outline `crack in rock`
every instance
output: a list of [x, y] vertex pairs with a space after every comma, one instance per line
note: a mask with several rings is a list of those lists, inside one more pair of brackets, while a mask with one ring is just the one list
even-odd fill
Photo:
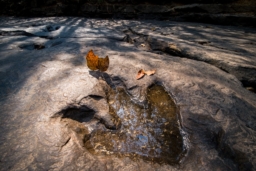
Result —
[[[202, 49], [204, 47], [198, 47], [190, 43], [185, 43], [180, 40], [177, 40], [177, 43], [160, 40], [158, 38], [154, 38], [154, 36], [138, 33], [129, 27], [128, 30], [123, 31], [126, 35], [123, 40], [134, 45], [141, 50], [147, 51], [159, 54], [159, 51], [169, 55], [195, 60], [205, 62], [214, 66], [218, 68], [227, 73], [234, 75], [237, 79], [241, 81], [241, 82], [244, 87], [252, 92], [255, 92], [256, 86], [256, 67], [237, 66], [237, 64], [233, 65], [224, 62], [219, 59], [214, 59], [207, 51]], [[211, 41], [197, 41], [198, 44], [203, 46], [208, 45]]]

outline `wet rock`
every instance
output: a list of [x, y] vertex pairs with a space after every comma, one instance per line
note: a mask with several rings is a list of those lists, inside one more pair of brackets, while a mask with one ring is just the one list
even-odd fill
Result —
[[123, 88], [119, 88], [108, 93], [108, 102], [110, 106], [110, 113], [116, 114], [119, 118], [121, 122], [121, 127], [117, 130], [112, 131], [101, 127], [97, 127], [85, 144], [86, 148], [90, 150], [92, 154], [102, 155], [102, 154], [122, 156], [128, 156], [133, 160], [141, 158], [152, 162], [165, 163], [173, 165], [179, 163], [185, 152], [187, 147], [185, 147], [181, 134], [181, 130], [178, 117], [179, 113], [177, 112], [175, 104], [166, 91], [159, 85], [154, 85], [148, 89], [147, 98], [147, 102], [141, 106], [133, 102], [127, 93]]
[[[73, 17], [49, 18], [1, 18], [1, 31], [5, 32], [0, 37], [0, 103], [1, 107], [0, 124], [0, 170], [52, 170], [190, 170], [256, 170], [255, 142], [256, 94], [251, 90], [255, 89], [255, 51], [254, 42], [256, 34], [252, 28], [209, 25], [196, 23], [183, 23], [167, 21], [107, 20], [86, 19]], [[106, 72], [90, 71], [87, 67], [84, 57], [91, 48], [100, 57], [109, 55], [110, 65]], [[156, 74], [136, 81], [136, 72], [142, 68], [147, 70], [156, 68]], [[43, 50], [31, 50], [21, 49], [19, 45], [35, 45], [45, 45]], [[160, 88], [151, 87], [156, 83], [160, 83]], [[146, 146], [156, 148], [150, 151]], [[118, 151], [119, 144], [123, 151]], [[160, 147], [165, 150], [159, 153]], [[170, 113], [178, 114], [173, 117]], [[126, 142], [133, 139], [130, 144]]]

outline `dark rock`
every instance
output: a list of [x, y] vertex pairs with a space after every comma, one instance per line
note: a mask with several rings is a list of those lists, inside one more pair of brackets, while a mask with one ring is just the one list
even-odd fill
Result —
[[255, 0], [239, 1], [232, 0], [218, 1], [207, 1], [197, 0], [189, 1], [185, 0], [179, 1], [164, 1], [142, 0], [138, 1], [132, 0], [92, 0], [88, 1], [84, 0], [71, 0], [60, 2], [55, 0], [41, 1], [36, 0], [32, 1], [22, 0], [18, 3], [13, 0], [8, 1], [0, 1], [1, 11], [1, 15], [27, 16], [31, 17], [36, 16], [83, 16], [95, 18], [95, 17], [102, 18], [106, 18], [147, 19], [170, 20], [189, 21], [204, 22], [217, 24], [234, 25], [240, 25], [255, 26], [255, 24], [256, 4]]

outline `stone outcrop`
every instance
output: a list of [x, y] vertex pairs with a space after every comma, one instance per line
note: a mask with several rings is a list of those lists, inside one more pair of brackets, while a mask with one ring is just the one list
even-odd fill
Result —
[[[0, 170], [148, 170], [256, 170], [256, 164], [256, 123], [256, 110], [255, 77], [256, 73], [255, 46], [256, 32], [253, 28], [167, 21], [105, 20], [68, 17], [30, 18], [0, 17], [0, 104], [1, 108], [0, 121]], [[109, 56], [110, 66], [106, 72], [90, 71], [86, 65], [84, 57], [91, 48], [100, 57]], [[155, 75], [136, 80], [136, 74], [142, 68], [146, 70], [156, 69]]]

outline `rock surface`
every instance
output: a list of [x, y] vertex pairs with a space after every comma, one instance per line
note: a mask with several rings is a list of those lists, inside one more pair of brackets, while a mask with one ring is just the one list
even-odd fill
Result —
[[106, 18], [125, 19], [154, 19], [180, 21], [188, 21], [219, 24], [224, 25], [233, 25], [256, 26], [256, 0], [227, 0], [223, 1], [217, 0], [171, 0], [162, 0], [158, 1], [150, 0], [68, 0], [64, 1], [54, 0], [46, 0], [42, 1], [36, 0], [31, 1], [27, 0], [20, 0], [17, 4], [17, 0], [2, 0], [0, 3], [0, 15], [15, 16], [37, 17], [48, 16], [74, 16]]
[[[256, 85], [256, 51], [255, 45], [256, 33], [254, 29], [242, 27], [220, 26], [192, 23], [183, 23], [167, 21], [139, 21], [117, 20], [102, 20], [66, 17], [53, 18], [23, 18], [2, 17], [0, 31], [0, 103], [1, 107], [0, 124], [0, 170], [130, 170], [256, 170], [256, 94], [254, 93]], [[134, 160], [130, 157], [111, 155], [96, 155], [90, 152], [85, 144], [91, 137], [93, 132], [99, 127], [109, 130], [118, 130], [123, 123], [117, 115], [111, 113], [109, 106], [108, 90], [123, 87], [132, 100], [138, 104], [144, 104], [148, 87], [155, 83], [160, 83], [173, 99], [179, 111], [178, 116], [184, 147], [184, 155], [177, 164], [150, 162], [141, 158]], [[110, 66], [106, 73], [93, 72], [88, 69], [84, 57], [91, 48], [100, 58], [108, 55], [110, 59]], [[147, 70], [157, 68], [156, 74], [136, 80], [136, 74], [140, 68]], [[139, 136], [144, 141], [145, 136]]]

